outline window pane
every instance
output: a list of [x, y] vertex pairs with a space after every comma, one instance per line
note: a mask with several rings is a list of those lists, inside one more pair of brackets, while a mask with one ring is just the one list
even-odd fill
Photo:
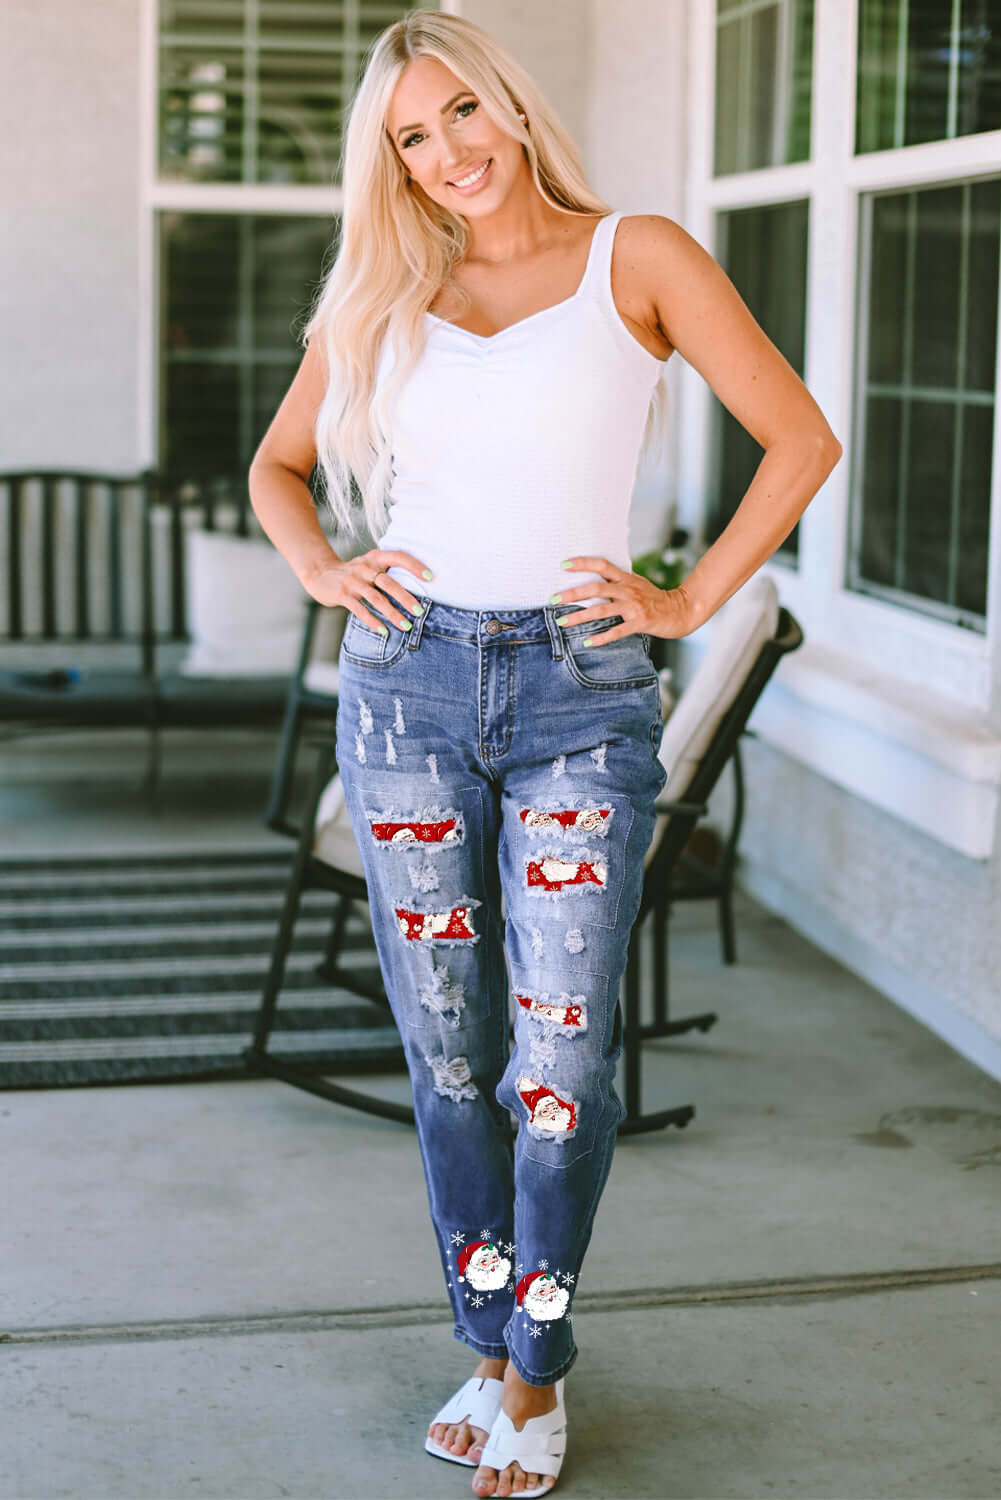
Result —
[[329, 184], [336, 180], [339, 169], [344, 111], [363, 69], [366, 50], [385, 27], [416, 6], [375, 0], [255, 0], [160, 0], [159, 95], [159, 169], [165, 179], [189, 181]]
[[996, 0], [860, 0], [858, 43], [857, 153], [887, 149], [1001, 128], [1001, 11]]
[[[717, 257], [758, 323], [802, 379], [804, 369], [807, 277], [808, 201], [722, 212], [717, 217]], [[716, 483], [710, 496], [710, 539], [715, 539], [730, 520], [753, 478], [764, 450], [718, 399], [713, 402]], [[780, 555], [793, 561], [798, 553], [798, 525], [779, 549]]]
[[244, 473], [303, 356], [295, 335], [305, 320], [315, 288], [329, 259], [336, 226], [325, 218], [260, 215], [223, 215], [165, 212], [160, 217], [162, 337], [160, 463], [170, 469], [194, 473]]
[[868, 227], [869, 265], [862, 267], [862, 284], [868, 286], [868, 307], [863, 310], [864, 375], [859, 382], [862, 439], [848, 578], [849, 586], [981, 630], [985, 620], [994, 419], [999, 260], [1001, 245], [1001, 177], [906, 192], [871, 195], [863, 200], [863, 225]]
[[813, 0], [717, 0], [715, 144], [714, 172], [716, 176], [809, 159], [810, 151], [813, 33]]

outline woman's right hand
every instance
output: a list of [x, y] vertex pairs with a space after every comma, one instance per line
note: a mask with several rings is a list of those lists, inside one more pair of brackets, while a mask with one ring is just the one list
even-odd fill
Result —
[[376, 548], [349, 560], [338, 560], [320, 568], [304, 582], [307, 592], [323, 606], [344, 606], [369, 628], [380, 634], [386, 634], [386, 627], [366, 606], [375, 606], [398, 628], [405, 630], [412, 628], [412, 622], [390, 604], [390, 598], [416, 616], [422, 612], [422, 607], [409, 591], [386, 573], [391, 565], [401, 568], [419, 578], [430, 579], [434, 574], [409, 553]]

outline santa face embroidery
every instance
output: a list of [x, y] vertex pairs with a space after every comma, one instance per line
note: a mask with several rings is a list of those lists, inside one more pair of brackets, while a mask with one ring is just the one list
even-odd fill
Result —
[[521, 810], [520, 817], [528, 832], [567, 832], [571, 830], [586, 832], [605, 832], [613, 809], [595, 807], [584, 809], [566, 809], [551, 811], [527, 808]]
[[550, 1322], [564, 1316], [569, 1300], [568, 1288], [559, 1286], [554, 1275], [538, 1272], [528, 1274], [521, 1279], [516, 1290], [516, 1298], [523, 1311], [536, 1322]]
[[476, 1241], [463, 1248], [457, 1259], [460, 1282], [464, 1280], [477, 1291], [498, 1290], [506, 1284], [511, 1270], [511, 1260], [501, 1255], [497, 1246], [483, 1241]]
[[477, 935], [474, 931], [469, 907], [464, 905], [454, 907], [446, 911], [424, 913], [400, 907], [394, 909], [400, 932], [407, 941], [434, 942], [475, 941]]
[[587, 1030], [586, 1006], [583, 1002], [583, 997], [566, 997], [566, 1004], [555, 1004], [518, 993], [516, 997], [519, 1005], [541, 1021], [548, 1022], [568, 1029]]
[[526, 1075], [522, 1075], [518, 1080], [517, 1089], [529, 1112], [529, 1121], [536, 1129], [552, 1134], [569, 1134], [576, 1129], [577, 1120], [575, 1103], [570, 1099], [563, 1098], [549, 1087]]
[[528, 887], [547, 892], [559, 893], [568, 888], [593, 886], [604, 890], [607, 885], [607, 865], [601, 860], [568, 861], [554, 856], [546, 856], [539, 859], [526, 859], [526, 882]]

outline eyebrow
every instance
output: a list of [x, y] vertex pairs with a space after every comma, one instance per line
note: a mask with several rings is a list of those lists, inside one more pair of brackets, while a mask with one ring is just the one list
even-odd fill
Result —
[[[465, 88], [455, 95], [441, 107], [440, 114], [444, 115], [456, 102], [466, 94], [473, 92]], [[397, 137], [409, 131], [421, 128], [421, 122], [400, 127], [396, 133]]]

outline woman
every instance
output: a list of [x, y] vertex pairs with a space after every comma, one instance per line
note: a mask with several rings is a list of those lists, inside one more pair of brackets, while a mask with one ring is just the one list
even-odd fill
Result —
[[[815, 401], [753, 319], [717, 263], [672, 220], [614, 213], [588, 188], [574, 146], [530, 77], [486, 32], [457, 16], [412, 12], [378, 38], [352, 105], [345, 143], [343, 237], [307, 328], [304, 360], [254, 459], [250, 479], [254, 510], [313, 598], [350, 611], [341, 654], [337, 760], [366, 874], [382, 974], [407, 1053], [430, 1208], [458, 1337], [479, 1356], [473, 1374], [430, 1423], [427, 1451], [474, 1468], [477, 1495], [541, 1495], [555, 1484], [564, 1446], [563, 1378], [576, 1357], [570, 1310], [623, 1111], [612, 1081], [622, 1039], [618, 992], [661, 785], [659, 692], [645, 637], [683, 637], [698, 628], [773, 553], [836, 463], [841, 451]], [[662, 368], [677, 347], [767, 452], [733, 520], [680, 587], [666, 593], [630, 571], [626, 519], [642, 442], [657, 429]], [[334, 516], [349, 523], [354, 481], [378, 546], [348, 560], [337, 557], [320, 527], [306, 482], [318, 461]]]

